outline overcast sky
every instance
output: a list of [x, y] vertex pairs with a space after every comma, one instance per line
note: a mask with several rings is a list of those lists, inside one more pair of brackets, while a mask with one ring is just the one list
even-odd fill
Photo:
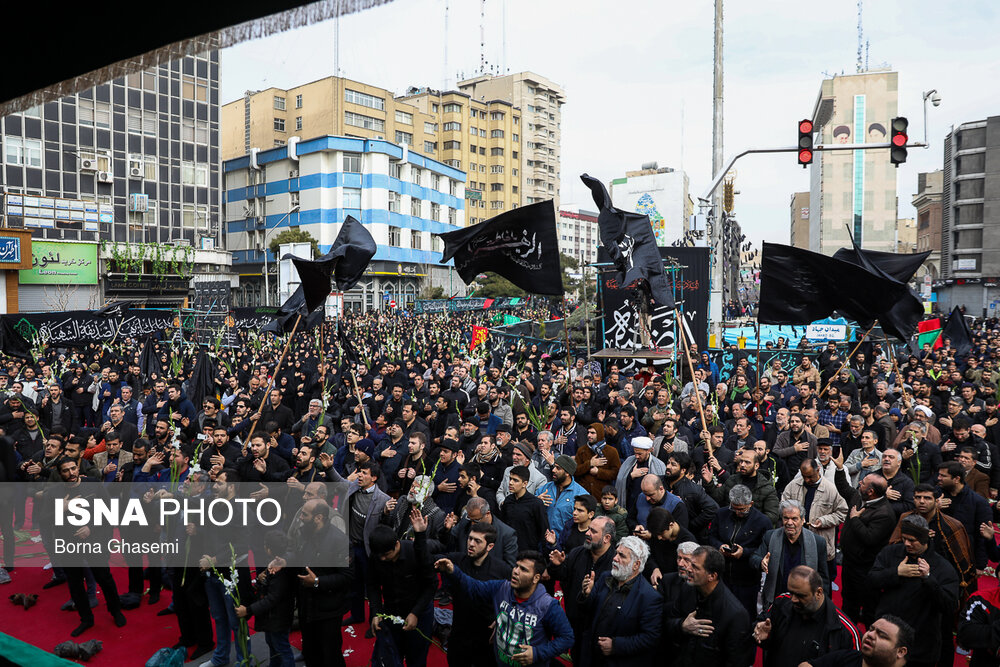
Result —
[[[712, 1], [630, 0], [613, 5], [595, 0], [507, 0], [506, 63], [509, 72], [531, 70], [561, 85], [567, 93], [562, 122], [562, 203], [594, 207], [577, 175], [587, 172], [606, 181], [649, 161], [687, 170], [696, 200], [711, 178], [713, 14]], [[725, 10], [725, 156], [750, 147], [795, 145], [797, 121], [811, 114], [824, 74], [855, 73], [857, 52], [857, 6], [855, 0], [828, 0], [821, 4], [774, 0], [764, 3], [728, 0]], [[997, 4], [989, 0], [967, 0], [959, 5], [925, 0], [867, 0], [864, 17], [865, 38], [870, 41], [870, 67], [888, 64], [899, 73], [899, 111], [910, 119], [910, 140], [923, 139], [921, 92], [936, 88], [943, 99], [940, 108], [928, 107], [930, 150], [910, 149], [908, 162], [898, 169], [899, 215], [912, 218], [918, 172], [940, 169], [943, 139], [952, 126], [1000, 113], [996, 84], [1000, 77]], [[397, 0], [385, 6], [340, 19], [340, 74], [402, 94], [408, 86], [453, 87], [460, 73], [471, 77], [480, 64], [480, 3], [473, 0], [451, 0], [445, 41], [445, 0]], [[242, 96], [244, 90], [298, 85], [334, 74], [334, 21], [329, 21], [233, 47], [222, 52], [221, 93], [223, 104]], [[763, 240], [788, 243], [790, 194], [808, 189], [807, 171], [798, 166], [794, 154], [748, 156], [738, 161], [736, 216], [756, 246]], [[486, 0], [486, 61], [500, 68], [503, 56], [501, 0]]]

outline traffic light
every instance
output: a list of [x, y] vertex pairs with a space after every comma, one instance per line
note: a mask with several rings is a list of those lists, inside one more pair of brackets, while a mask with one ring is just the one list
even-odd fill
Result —
[[908, 120], [904, 117], [892, 118], [891, 125], [891, 142], [890, 155], [891, 163], [895, 165], [905, 163], [907, 158], [907, 146], [908, 138], [907, 134]]
[[807, 118], [799, 122], [798, 127], [798, 163], [804, 167], [813, 162], [813, 122]]

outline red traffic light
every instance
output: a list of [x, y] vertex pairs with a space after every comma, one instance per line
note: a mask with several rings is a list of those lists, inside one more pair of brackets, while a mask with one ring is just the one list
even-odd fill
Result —
[[811, 150], [799, 150], [798, 157], [799, 163], [804, 165], [810, 163], [813, 158], [813, 154]]
[[905, 146], [908, 140], [907, 135], [903, 134], [895, 134], [892, 138], [892, 143], [896, 146]]
[[813, 129], [813, 125], [812, 121], [808, 120], [804, 120], [799, 122], [799, 132], [804, 134], [805, 133], [812, 133]]

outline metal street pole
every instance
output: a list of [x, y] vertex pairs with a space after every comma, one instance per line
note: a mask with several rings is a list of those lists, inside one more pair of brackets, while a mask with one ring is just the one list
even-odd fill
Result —
[[[712, 171], [714, 175], [718, 173], [723, 161], [723, 0], [715, 0], [714, 36], [713, 125], [713, 138]], [[716, 195], [710, 209], [711, 229], [710, 246], [712, 250], [710, 281], [711, 289], [709, 307], [710, 319], [710, 329], [718, 330], [723, 319], [722, 306], [722, 298], [724, 267], [722, 248], [723, 237], [721, 195]]]
[[[265, 219], [265, 229], [263, 230], [262, 247], [264, 263], [263, 268], [264, 281], [265, 285], [264, 303], [265, 307], [270, 305], [270, 300], [269, 277], [267, 262], [267, 253], [268, 251], [266, 243], [267, 234], [269, 230], [266, 224], [266, 216]], [[293, 213], [299, 210], [299, 206], [295, 204], [272, 228], [277, 228], [281, 223]]]

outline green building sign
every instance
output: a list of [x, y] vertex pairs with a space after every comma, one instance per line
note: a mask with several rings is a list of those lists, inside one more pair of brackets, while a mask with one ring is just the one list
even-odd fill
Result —
[[86, 243], [66, 243], [39, 241], [32, 241], [32, 269], [20, 270], [20, 284], [65, 284], [96, 285], [98, 281], [98, 245]]

